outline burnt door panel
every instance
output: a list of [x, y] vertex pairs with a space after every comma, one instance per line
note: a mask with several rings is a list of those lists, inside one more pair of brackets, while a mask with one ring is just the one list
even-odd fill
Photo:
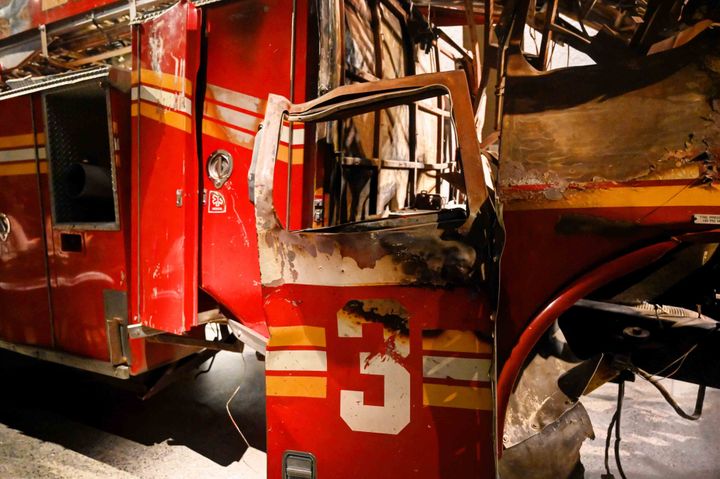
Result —
[[[262, 286], [270, 333], [266, 361], [269, 478], [281, 478], [283, 456], [288, 450], [311, 454], [323, 477], [494, 478], [493, 399], [491, 391], [492, 327], [490, 319], [496, 280], [492, 256], [487, 254], [492, 245], [494, 212], [487, 192], [466, 81], [461, 72], [402, 78], [341, 87], [315, 101], [297, 106], [274, 94], [269, 97], [262, 132], [255, 146], [256, 163], [249, 179], [254, 192]], [[466, 208], [403, 215], [312, 230], [290, 231], [283, 227], [273, 203], [274, 169], [284, 119], [291, 122], [340, 121], [354, 115], [443, 95], [452, 96], [467, 195]]]
[[200, 38], [200, 11], [187, 2], [180, 2], [157, 16], [134, 27], [133, 36], [135, 55], [132, 114], [133, 118], [133, 163], [133, 235], [134, 289], [131, 300], [136, 321], [149, 327], [180, 334], [195, 325], [197, 306], [198, 184], [198, 166], [195, 133], [195, 100]]

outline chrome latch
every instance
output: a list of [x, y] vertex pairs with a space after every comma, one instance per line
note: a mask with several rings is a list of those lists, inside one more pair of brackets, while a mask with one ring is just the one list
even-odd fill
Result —
[[283, 456], [282, 475], [283, 479], [316, 479], [316, 467], [315, 458], [311, 453], [292, 451], [286, 451]]
[[5, 242], [8, 238], [11, 231], [11, 226], [10, 221], [7, 215], [3, 213], [0, 213], [0, 241]]
[[214, 185], [217, 189], [221, 188], [230, 177], [233, 170], [233, 158], [231, 154], [224, 150], [217, 150], [211, 154], [207, 162], [207, 172]]

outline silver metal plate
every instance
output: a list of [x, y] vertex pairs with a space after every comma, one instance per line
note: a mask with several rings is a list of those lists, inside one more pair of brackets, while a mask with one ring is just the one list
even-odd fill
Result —
[[694, 214], [693, 217], [693, 224], [720, 225], [720, 215], [712, 214]]

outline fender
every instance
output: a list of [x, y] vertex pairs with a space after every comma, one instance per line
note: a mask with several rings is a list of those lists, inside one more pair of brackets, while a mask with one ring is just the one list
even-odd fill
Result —
[[[682, 243], [677, 239], [671, 239], [638, 249], [606, 263], [599, 267], [585, 274], [565, 288], [561, 292], [545, 305], [543, 309], [530, 321], [513, 348], [508, 359], [503, 367], [498, 380], [497, 403], [498, 437], [502, 437], [508, 401], [522, 367], [532, 350], [545, 332], [559, 316], [579, 300], [594, 291], [610, 282], [640, 269], [659, 260]], [[497, 441], [498, 455], [502, 455], [502, 441]]]

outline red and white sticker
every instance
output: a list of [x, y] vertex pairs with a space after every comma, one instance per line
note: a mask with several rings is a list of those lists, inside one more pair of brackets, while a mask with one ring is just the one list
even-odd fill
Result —
[[224, 197], [221, 192], [217, 191], [209, 191], [208, 206], [208, 213], [213, 214], [226, 212], [226, 202]]

